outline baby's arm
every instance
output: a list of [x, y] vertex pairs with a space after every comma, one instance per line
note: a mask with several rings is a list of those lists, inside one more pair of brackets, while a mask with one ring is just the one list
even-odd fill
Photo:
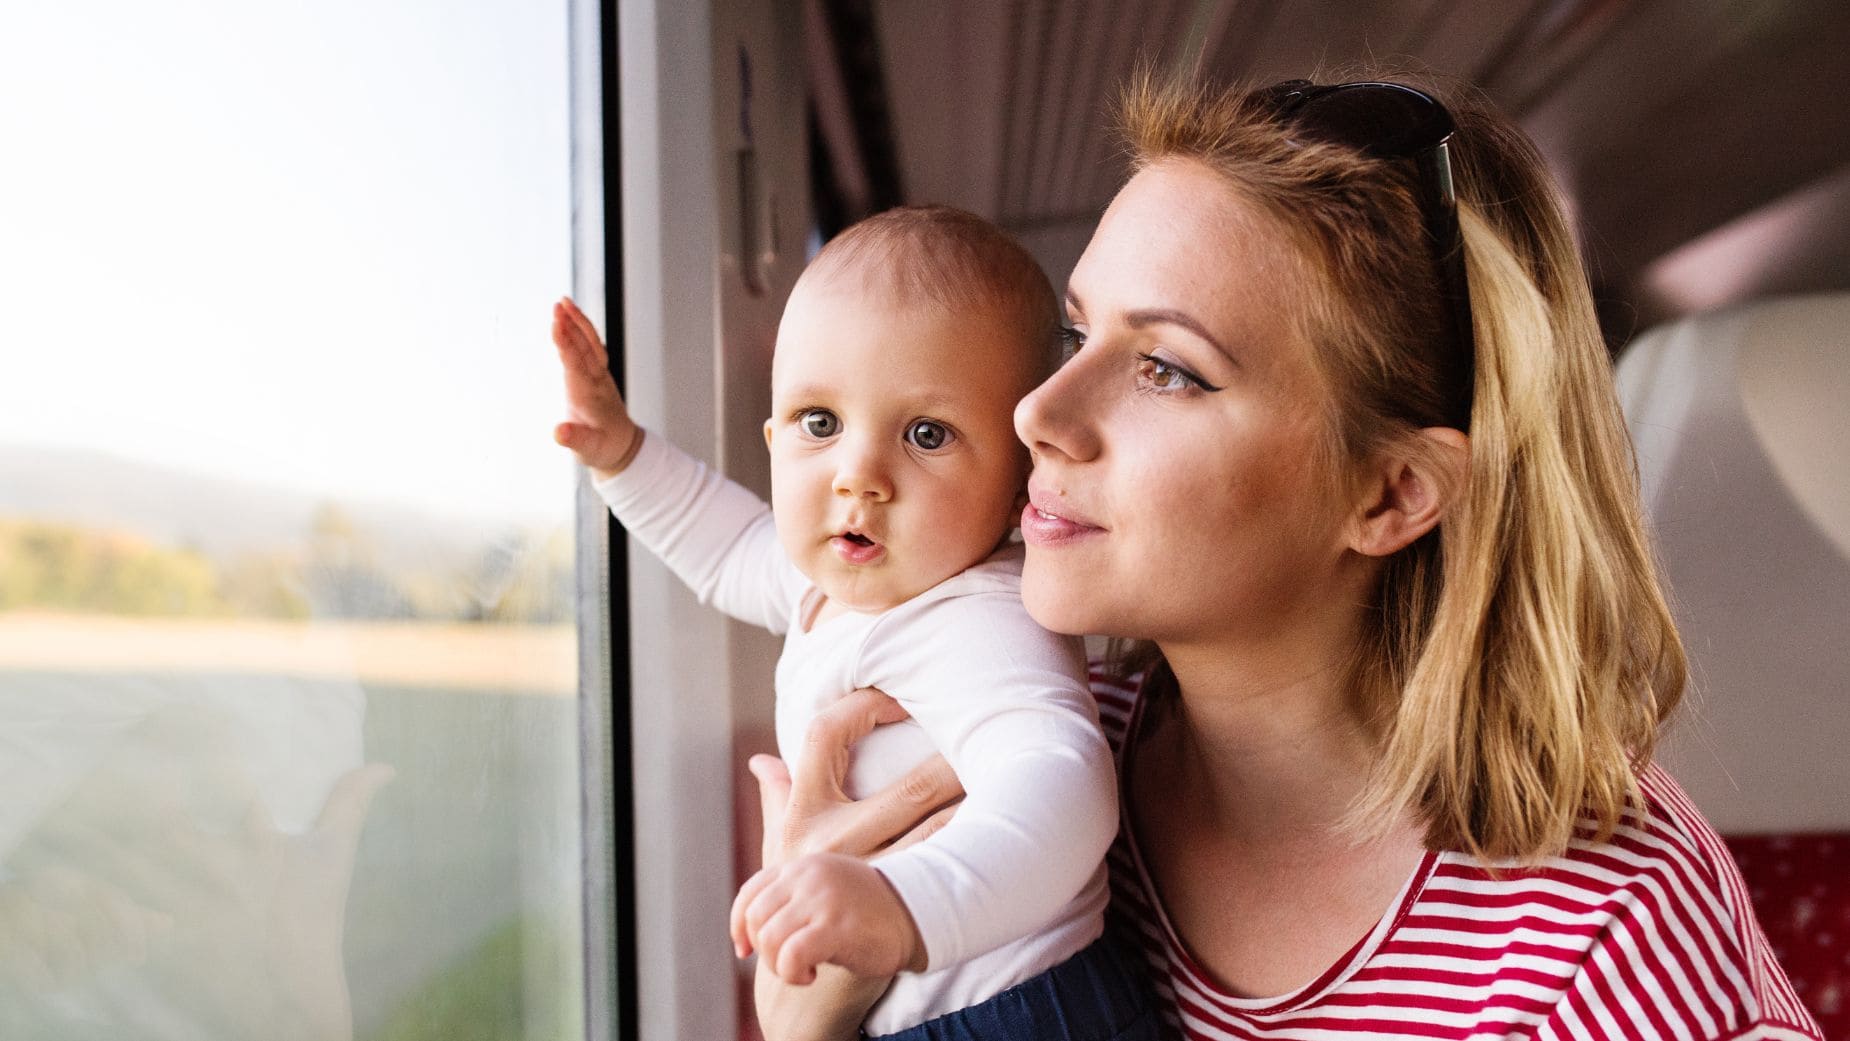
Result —
[[864, 661], [874, 671], [863, 681], [881, 687], [908, 709], [952, 766], [968, 793], [955, 816], [933, 839], [874, 861], [913, 914], [933, 969], [956, 964], [1050, 927], [1087, 887], [1102, 884], [1101, 866], [1118, 824], [1115, 768], [1087, 684], [1083, 652], [1077, 641], [1049, 633], [1032, 622], [1016, 595], [988, 591], [933, 603], [870, 647]]
[[[1053, 925], [1067, 905], [1095, 880], [1117, 826], [1115, 771], [1085, 682], [1082, 656], [1072, 643], [1039, 629], [1010, 595], [984, 594], [938, 603], [869, 641], [867, 682], [893, 694], [919, 721], [958, 773], [968, 795], [944, 829], [929, 840], [861, 866], [813, 856], [790, 862], [779, 877], [754, 878], [734, 906], [734, 936], [740, 946], [756, 946], [788, 982], [806, 981], [817, 961], [832, 961], [863, 973], [946, 968]], [[888, 885], [876, 888], [865, 875], [875, 875]]]
[[672, 569], [701, 599], [734, 617], [781, 633], [787, 626], [790, 606], [805, 583], [779, 544], [767, 505], [756, 495], [659, 438], [648, 438], [631, 418], [608, 370], [608, 357], [592, 323], [567, 298], [555, 306], [552, 331], [565, 375], [569, 420], [555, 428], [554, 436], [592, 470], [596, 489], [628, 531]]

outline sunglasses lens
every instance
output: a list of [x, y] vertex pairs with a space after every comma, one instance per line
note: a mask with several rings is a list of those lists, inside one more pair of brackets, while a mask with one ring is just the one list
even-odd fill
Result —
[[1358, 83], [1320, 90], [1313, 88], [1299, 95], [1302, 99], [1290, 116], [1299, 127], [1327, 140], [1352, 147], [1379, 158], [1399, 158], [1415, 155], [1438, 145], [1453, 132], [1453, 122], [1444, 108], [1425, 94], [1397, 85], [1381, 83]]
[[1451, 314], [1451, 346], [1458, 360], [1445, 368], [1453, 375], [1443, 392], [1450, 403], [1446, 420], [1461, 430], [1469, 430], [1473, 360], [1472, 320], [1452, 178], [1448, 141], [1456, 126], [1444, 106], [1424, 92], [1396, 84], [1376, 81], [1323, 86], [1294, 79], [1255, 92], [1253, 99], [1288, 127], [1294, 143], [1314, 141], [1345, 146], [1377, 159], [1414, 159], [1418, 160], [1426, 235], [1433, 248], [1441, 286]]

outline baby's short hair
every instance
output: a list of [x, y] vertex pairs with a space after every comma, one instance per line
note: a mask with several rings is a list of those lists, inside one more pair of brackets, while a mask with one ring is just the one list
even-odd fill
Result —
[[923, 300], [947, 310], [972, 311], [1011, 325], [1032, 352], [1032, 378], [1037, 382], [1057, 366], [1060, 356], [1060, 309], [1051, 284], [1038, 263], [1026, 249], [995, 225], [969, 212], [940, 204], [892, 208], [852, 225], [826, 243], [801, 278], [832, 282], [845, 276], [859, 278], [862, 290], [889, 293], [901, 301]]

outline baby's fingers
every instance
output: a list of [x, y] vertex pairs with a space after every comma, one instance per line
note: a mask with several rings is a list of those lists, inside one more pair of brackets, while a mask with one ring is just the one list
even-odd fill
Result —
[[796, 985], [807, 985], [815, 981], [817, 966], [827, 960], [830, 944], [826, 930], [821, 925], [805, 923], [782, 941], [773, 961], [774, 972], [785, 982]]
[[605, 447], [610, 438], [608, 433], [598, 428], [568, 421], [557, 424], [553, 432], [555, 442], [583, 456], [594, 456]]
[[[743, 958], [753, 951], [753, 922], [749, 916], [754, 903], [776, 877], [777, 868], [765, 868], [754, 874], [741, 888], [734, 900], [730, 912], [730, 932], [736, 955]], [[756, 921], [762, 922], [768, 911]]]
[[603, 343], [594, 325], [569, 296], [561, 300], [560, 306], [567, 324], [576, 330], [577, 338], [588, 347], [591, 362], [600, 368], [608, 368], [608, 357]]
[[599, 351], [586, 341], [581, 330], [565, 313], [563, 303], [555, 306], [551, 336], [563, 364], [569, 372], [590, 376], [605, 375], [607, 363], [599, 359]]
[[556, 425], [553, 432], [555, 442], [573, 452], [580, 462], [594, 471], [593, 477], [605, 476], [620, 469], [618, 463], [625, 457], [625, 447], [615, 434], [603, 428], [572, 422], [563, 422]]
[[761, 964], [766, 965], [781, 979], [790, 984], [807, 984], [814, 981], [816, 966], [826, 960], [831, 938], [826, 929], [798, 904], [786, 902], [752, 931]]

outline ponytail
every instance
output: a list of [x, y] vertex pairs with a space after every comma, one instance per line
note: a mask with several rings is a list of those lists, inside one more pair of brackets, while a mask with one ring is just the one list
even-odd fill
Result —
[[[1434, 848], [1460, 848], [1482, 857], [1532, 858], [1564, 850], [1584, 815], [1601, 838], [1611, 834], [1627, 804], [1639, 804], [1637, 771], [1653, 752], [1658, 725], [1680, 697], [1686, 665], [1641, 527], [1635, 470], [1585, 284], [1559, 278], [1563, 299], [1549, 300], [1498, 231], [1468, 205], [1460, 213], [1475, 318], [1476, 363], [1469, 480], [1441, 527], [1436, 578], [1387, 575], [1382, 595], [1394, 597], [1393, 578], [1403, 578], [1403, 595], [1428, 601], [1401, 613], [1422, 621], [1389, 636], [1407, 667], [1394, 704], [1375, 783], [1354, 813], [1355, 821], [1424, 818]], [[1535, 260], [1578, 263], [1572, 255]]]

